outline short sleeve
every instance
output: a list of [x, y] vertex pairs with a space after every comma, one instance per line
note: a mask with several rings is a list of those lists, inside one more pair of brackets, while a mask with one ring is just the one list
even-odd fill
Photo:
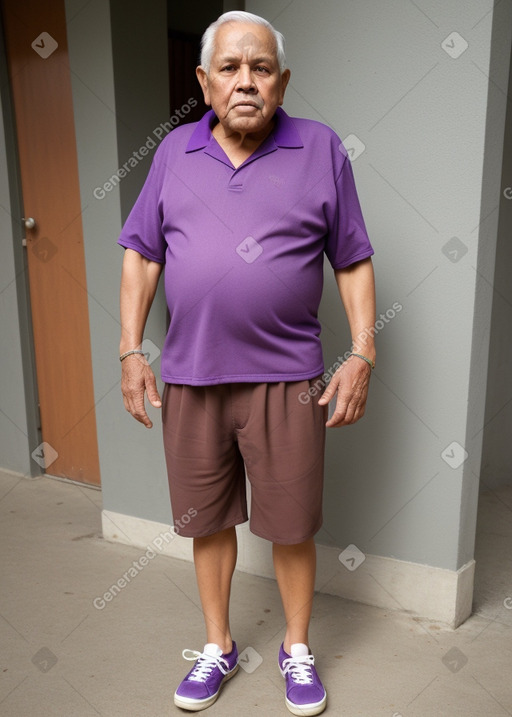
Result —
[[162, 218], [160, 208], [161, 180], [156, 162], [154, 159], [144, 185], [124, 225], [117, 243], [126, 248], [133, 249], [151, 261], [165, 263], [166, 242], [162, 230]]
[[341, 144], [338, 151], [342, 151], [343, 159], [341, 170], [335, 184], [335, 197], [336, 205], [332, 214], [332, 221], [326, 243], [325, 252], [333, 268], [340, 269], [371, 256], [374, 252], [368, 236], [357, 193], [351, 162]]

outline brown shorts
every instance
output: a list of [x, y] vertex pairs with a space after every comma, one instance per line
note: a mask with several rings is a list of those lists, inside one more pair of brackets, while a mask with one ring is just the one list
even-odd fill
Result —
[[165, 385], [162, 410], [164, 443], [175, 531], [184, 537], [202, 537], [210, 535], [248, 520], [245, 470], [250, 484], [250, 530], [255, 534], [276, 543], [295, 544], [311, 538], [321, 527], [326, 408], [318, 405], [319, 392], [308, 401], [307, 391], [317, 379], [296, 382], [219, 384], [211, 386]]

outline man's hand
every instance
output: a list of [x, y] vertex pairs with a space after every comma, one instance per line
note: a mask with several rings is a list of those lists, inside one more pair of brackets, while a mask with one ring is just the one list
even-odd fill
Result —
[[354, 356], [350, 356], [336, 372], [319, 400], [319, 405], [326, 405], [337, 393], [335, 412], [325, 425], [328, 427], [338, 427], [352, 424], [358, 421], [364, 414], [367, 398], [371, 371], [371, 367], [364, 361]]
[[161, 407], [162, 403], [157, 388], [155, 376], [145, 357], [139, 354], [134, 354], [129, 356], [122, 361], [122, 373], [121, 388], [123, 396], [124, 405], [127, 411], [138, 421], [144, 424], [147, 428], [151, 428], [153, 424], [148, 415], [145, 408], [144, 398], [146, 393], [151, 404], [156, 408]]

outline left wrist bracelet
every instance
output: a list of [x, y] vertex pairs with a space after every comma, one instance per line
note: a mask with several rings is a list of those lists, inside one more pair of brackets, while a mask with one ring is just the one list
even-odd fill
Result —
[[119, 356], [119, 360], [122, 362], [125, 358], [131, 355], [136, 354], [144, 355], [144, 351], [137, 349], [133, 350], [131, 350], [124, 353]]
[[350, 353], [351, 356], [355, 356], [363, 360], [371, 366], [372, 371], [375, 367], [375, 362], [369, 358], [361, 354], [353, 352]]

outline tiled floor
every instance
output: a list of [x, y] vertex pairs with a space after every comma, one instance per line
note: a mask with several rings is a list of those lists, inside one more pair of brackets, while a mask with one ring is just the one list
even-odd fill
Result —
[[[191, 665], [181, 658], [182, 648], [201, 649], [205, 641], [192, 564], [160, 556], [148, 562], [110, 602], [96, 602], [142, 554], [141, 550], [104, 542], [100, 535], [101, 492], [45, 478], [32, 480], [1, 473], [0, 478], [1, 587], [0, 618], [1, 669], [0, 715], [7, 717], [157, 717], [186, 714], [172, 704], [172, 691]], [[311, 634], [318, 668], [329, 694], [329, 703], [325, 714], [355, 717], [499, 717], [512, 714], [512, 488], [481, 494], [477, 548], [477, 580], [474, 615], [455, 632], [435, 623], [325, 595], [316, 596]], [[216, 704], [204, 713], [207, 717], [290, 715], [284, 705], [283, 682], [275, 661], [283, 633], [283, 618], [276, 584], [269, 580], [236, 573], [232, 599], [232, 627], [240, 650], [251, 647], [245, 667], [225, 688]]]

